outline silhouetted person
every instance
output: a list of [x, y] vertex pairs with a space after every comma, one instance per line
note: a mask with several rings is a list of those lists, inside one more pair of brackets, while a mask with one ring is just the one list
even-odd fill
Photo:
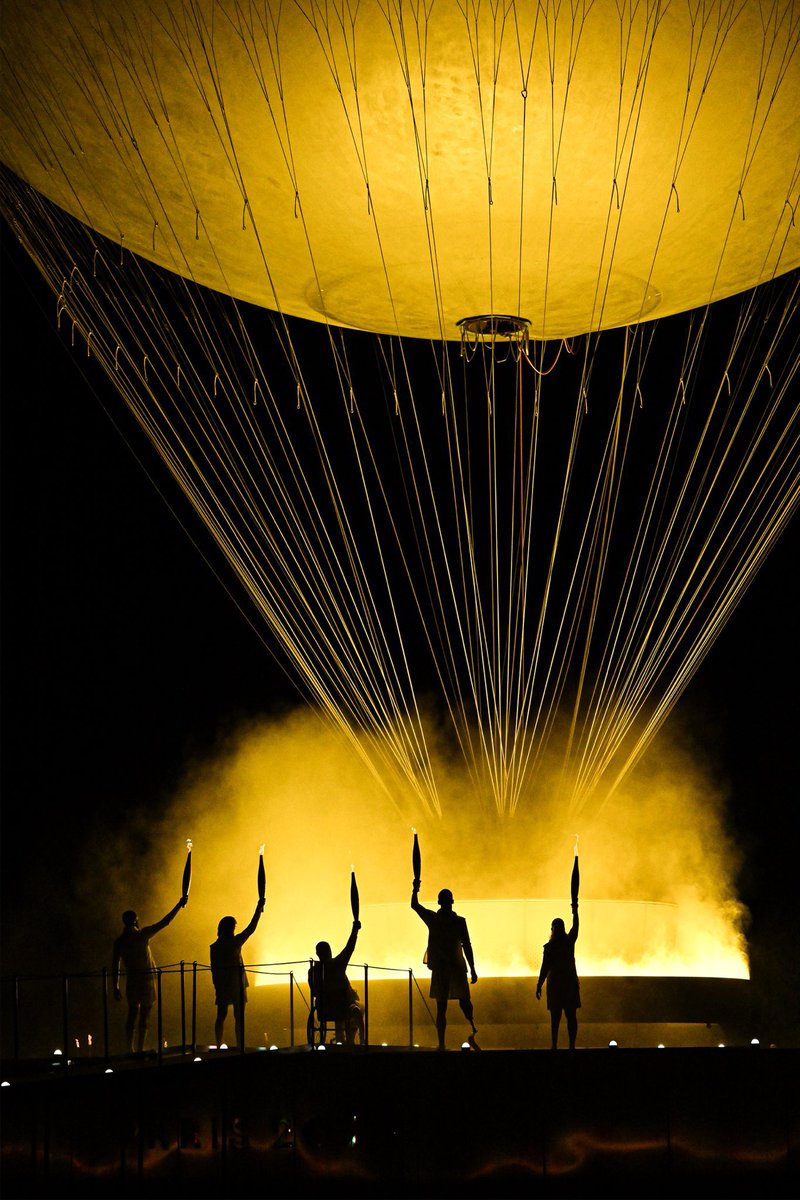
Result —
[[346, 971], [355, 948], [358, 934], [361, 927], [360, 921], [354, 921], [346, 946], [334, 957], [329, 943], [322, 941], [316, 944], [316, 951], [319, 961], [311, 964], [308, 977], [309, 984], [320, 1023], [334, 1022], [336, 1040], [354, 1044], [356, 1032], [362, 1045], [364, 1039], [363, 1016], [358, 994], [350, 983]]
[[449, 999], [457, 1000], [464, 1015], [471, 1025], [472, 1031], [468, 1041], [477, 1050], [476, 1031], [467, 972], [468, 963], [473, 986], [477, 981], [472, 950], [466, 920], [453, 911], [454, 898], [451, 890], [443, 889], [438, 895], [439, 910], [435, 912], [422, 906], [418, 900], [419, 882], [415, 880], [412, 886], [411, 907], [428, 927], [429, 934], [426, 961], [431, 973], [430, 997], [437, 1002], [436, 1024], [439, 1050], [445, 1049], [446, 1012]]
[[187, 902], [187, 897], [183, 896], [168, 914], [155, 924], [140, 929], [137, 914], [132, 910], [126, 910], [122, 915], [123, 931], [113, 944], [112, 978], [115, 1000], [121, 1000], [120, 979], [121, 968], [125, 971], [128, 1009], [125, 1029], [129, 1052], [143, 1052], [151, 1010], [156, 1000], [156, 965], [150, 946], [150, 939], [168, 925]]
[[265, 906], [265, 900], [259, 898], [252, 919], [240, 934], [235, 933], [237, 921], [233, 916], [225, 916], [219, 921], [216, 941], [210, 945], [210, 961], [217, 1013], [215, 1024], [215, 1038], [217, 1046], [221, 1045], [224, 1024], [229, 1007], [233, 1007], [236, 1044], [242, 1046], [242, 1018], [243, 1006], [247, 1001], [247, 989], [249, 984], [240, 949], [255, 931]]
[[556, 917], [551, 924], [551, 935], [549, 941], [544, 944], [542, 964], [537, 984], [536, 999], [540, 1000], [543, 983], [547, 980], [547, 1004], [551, 1021], [551, 1048], [556, 1049], [562, 1011], [566, 1017], [570, 1049], [574, 1049], [578, 1029], [577, 1010], [581, 1005], [579, 981], [575, 964], [574, 951], [579, 929], [578, 905], [577, 900], [572, 904], [573, 920], [570, 932], [566, 931], [564, 921]]

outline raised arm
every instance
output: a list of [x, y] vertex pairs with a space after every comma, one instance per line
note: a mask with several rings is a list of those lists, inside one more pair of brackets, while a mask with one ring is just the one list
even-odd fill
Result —
[[245, 929], [234, 938], [235, 942], [240, 946], [245, 943], [256, 929], [265, 906], [265, 899], [259, 899], [256, 906], [253, 916]]
[[177, 904], [161, 920], [154, 924], [146, 927], [141, 931], [144, 936], [149, 937], [153, 936], [171, 923], [181, 908], [185, 907], [187, 900], [187, 896], [182, 896]]
[[360, 921], [353, 921], [351, 933], [345, 946], [337, 957], [346, 968], [355, 949], [358, 933], [361, 927]]
[[579, 924], [578, 903], [577, 898], [572, 905], [572, 915], [573, 913], [572, 925], [568, 935], [571, 941], [575, 942], [577, 939], [579, 931]]

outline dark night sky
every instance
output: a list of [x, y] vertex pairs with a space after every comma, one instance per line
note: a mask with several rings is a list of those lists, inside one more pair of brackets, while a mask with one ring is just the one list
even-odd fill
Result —
[[[214, 571], [238, 594], [204, 532], [134, 427], [121, 401], [104, 394], [117, 428], [81, 374], [67, 336], [55, 332], [55, 303], [5, 228], [2, 278], [3, 786], [2, 827], [4, 921], [12, 922], [41, 900], [41, 846], [48, 844], [49, 903], [57, 902], [68, 871], [70, 845], [83, 824], [139, 806], [163, 806], [188, 757], [204, 750], [244, 715], [266, 712], [292, 702], [294, 691]], [[800, 523], [795, 519], [750, 589], [678, 706], [720, 778], [731, 781], [730, 823], [745, 854], [739, 891], [754, 915], [751, 934], [754, 974], [777, 1006], [797, 1004], [797, 967], [792, 982], [785, 967], [798, 957], [797, 879], [791, 842], [797, 840], [797, 704]]]

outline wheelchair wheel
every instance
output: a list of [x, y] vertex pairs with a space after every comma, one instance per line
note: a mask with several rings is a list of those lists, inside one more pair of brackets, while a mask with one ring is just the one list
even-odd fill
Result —
[[312, 1009], [309, 1013], [307, 1024], [307, 1042], [309, 1046], [324, 1045], [327, 1038], [327, 1023], [323, 1021], [318, 1023], [317, 1018], [316, 1010]]

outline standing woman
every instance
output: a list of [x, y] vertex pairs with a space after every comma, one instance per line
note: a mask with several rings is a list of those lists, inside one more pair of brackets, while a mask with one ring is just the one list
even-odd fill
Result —
[[543, 984], [547, 981], [547, 1004], [551, 1020], [551, 1049], [556, 1050], [562, 1010], [566, 1017], [570, 1049], [574, 1049], [578, 1028], [577, 1009], [581, 1007], [580, 988], [575, 963], [574, 951], [579, 929], [577, 882], [577, 854], [573, 876], [572, 903], [573, 922], [570, 931], [566, 931], [563, 919], [557, 917], [552, 921], [550, 940], [544, 945], [543, 958], [536, 989], [536, 999], [540, 1001]]

